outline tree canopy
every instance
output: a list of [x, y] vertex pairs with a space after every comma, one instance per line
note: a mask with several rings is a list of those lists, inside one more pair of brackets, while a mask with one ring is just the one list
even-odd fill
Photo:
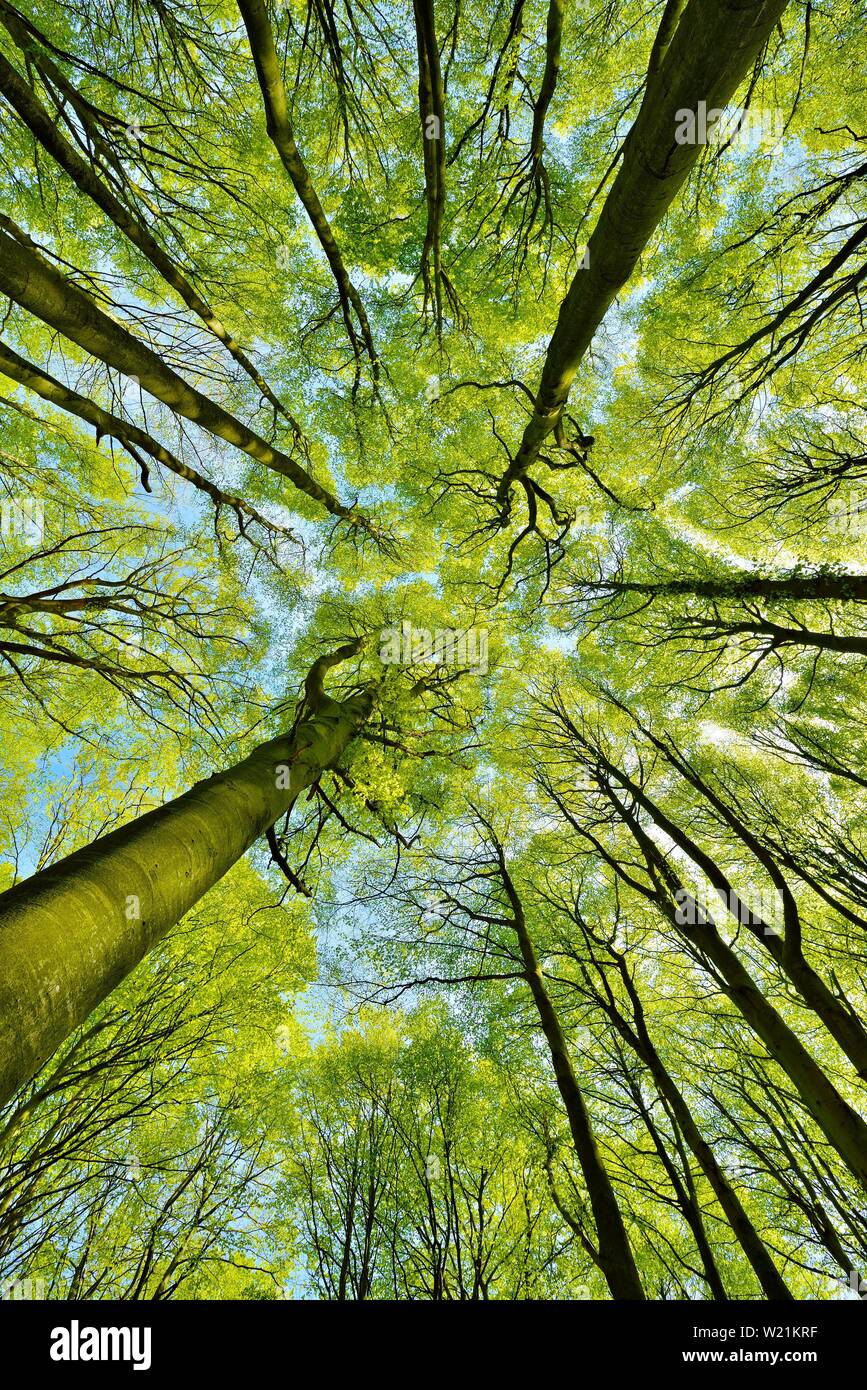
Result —
[[867, 272], [865, 8], [798, 0], [413, 0], [412, 7], [352, 0], [0, 0], [0, 1173], [0, 1281], [60, 1298], [582, 1299], [858, 1298], [867, 1257], [867, 627], [867, 427], [863, 285]]

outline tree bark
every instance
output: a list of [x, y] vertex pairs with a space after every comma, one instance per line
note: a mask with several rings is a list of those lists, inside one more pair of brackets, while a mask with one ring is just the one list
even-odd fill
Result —
[[560, 68], [564, 11], [564, 0], [550, 0], [546, 23], [546, 58], [543, 77], [538, 96], [533, 108], [533, 123], [530, 142], [530, 155], [534, 168], [542, 161], [544, 148], [544, 129], [547, 113], [556, 88]]
[[719, 1203], [766, 1297], [773, 1300], [790, 1300], [793, 1296], [776, 1267], [770, 1254], [717, 1160], [710, 1144], [705, 1140], [684, 1096], [662, 1059], [648, 1032], [642, 1003], [624, 961], [618, 958], [619, 972], [629, 997], [634, 1019], [634, 1029], [615, 1004], [599, 999], [600, 1004], [623, 1038], [648, 1068], [659, 1091], [666, 1101], [690, 1149]]
[[726, 993], [790, 1079], [812, 1117], [858, 1181], [867, 1189], [867, 1124], [838, 1092], [819, 1065], [758, 987], [731, 947], [727, 945], [707, 914], [707, 921], [691, 924], [679, 922], [673, 896], [683, 886], [658, 847], [615, 793], [611, 792], [610, 797], [644, 854], [657, 892], [649, 894], [680, 936], [715, 969], [724, 985]]
[[243, 516], [247, 517], [271, 533], [297, 539], [292, 531], [266, 518], [241, 497], [223, 491], [200, 473], [183, 462], [142, 429], [104, 410], [88, 398], [72, 390], [22, 357], [0, 340], [0, 372], [38, 394], [42, 398], [93, 426], [96, 431], [97, 443], [103, 437], [116, 439], [129, 453], [141, 470], [143, 485], [147, 488], [147, 468], [135, 450], [140, 450], [191, 484], [210, 498], [217, 508], [227, 506], [235, 512], [243, 531]]
[[848, 1003], [839, 999], [805, 958], [801, 946], [800, 919], [796, 902], [787, 882], [770, 854], [702, 779], [678, 759], [648, 730], [639, 724], [641, 730], [667, 759], [719, 812], [762, 866], [779, 894], [783, 909], [783, 935], [754, 913], [735, 891], [727, 876], [710, 854], [706, 853], [687, 832], [674, 822], [636, 782], [605, 759], [599, 758], [611, 777], [616, 779], [653, 821], [703, 872], [724, 903], [726, 911], [741, 925], [745, 926], [772, 958], [806, 1005], [822, 1022], [860, 1076], [867, 1079], [867, 1032]]
[[364, 305], [350, 279], [332, 229], [311, 180], [305, 163], [296, 144], [290, 118], [286, 93], [271, 26], [263, 0], [238, 0], [238, 5], [246, 29], [264, 103], [267, 132], [305, 209], [330, 266], [337, 287], [348, 335], [357, 355], [357, 338], [352, 323], [350, 310], [354, 310], [360, 328], [362, 341], [372, 365], [374, 377], [378, 377], [379, 363]]
[[654, 1118], [651, 1107], [645, 1102], [640, 1085], [629, 1074], [625, 1079], [629, 1087], [629, 1093], [653, 1144], [676, 1198], [677, 1205], [693, 1237], [702, 1267], [703, 1275], [713, 1299], [727, 1301], [728, 1295], [708, 1237], [702, 1212], [697, 1197], [680, 1129], [670, 1109], [668, 1113], [680, 1166], [669, 1150], [667, 1140]]
[[0, 895], [0, 1107], [22, 1086], [163, 936], [293, 804], [298, 795], [338, 759], [370, 714], [376, 697], [371, 687], [339, 702], [324, 694], [324, 670], [355, 653], [356, 643], [316, 662], [308, 677], [303, 718], [294, 731], [261, 744], [242, 762], [201, 782], [180, 797], [110, 833]]
[[598, 1149], [592, 1125], [574, 1069], [566, 1040], [555, 1008], [546, 989], [542, 973], [528, 929], [522, 905], [507, 868], [502, 848], [497, 844], [496, 849], [501, 874], [513, 915], [513, 926], [517, 936], [525, 973], [548, 1046], [556, 1080], [566, 1111], [576, 1152], [587, 1188], [597, 1233], [600, 1266], [614, 1299], [645, 1299], [644, 1293], [613, 1186]]
[[421, 271], [424, 287], [426, 308], [429, 299], [433, 300], [437, 337], [441, 338], [442, 331], [444, 274], [441, 254], [442, 226], [445, 198], [446, 159], [445, 154], [445, 104], [438, 45], [435, 30], [433, 0], [413, 0], [418, 59], [418, 88], [427, 210], [427, 227], [421, 255]]
[[615, 580], [579, 582], [576, 587], [592, 592], [596, 591], [610, 594], [629, 593], [644, 594], [651, 598], [673, 596], [699, 597], [726, 602], [760, 601], [765, 603], [810, 602], [830, 601], [867, 603], [867, 576], [855, 573], [823, 571], [812, 574], [791, 573], [773, 576], [749, 575], [735, 575], [730, 578], [712, 578], [688, 577], [655, 581]]
[[710, 109], [724, 108], [761, 52], [785, 8], [787, 0], [690, 0], [664, 50], [647, 82], [641, 108], [625, 142], [622, 161], [588, 245], [588, 265], [576, 272], [562, 307], [546, 355], [535, 404], [516, 456], [502, 476], [498, 489], [498, 502], [507, 509], [512, 485], [529, 470], [544, 441], [560, 421], [575, 374], [607, 310], [631, 276], [639, 258], [702, 153], [702, 145], [678, 144], [675, 138], [678, 111], [697, 111], [700, 100]]
[[0, 291], [95, 357], [126, 376], [135, 377], [147, 391], [177, 413], [238, 448], [287, 479], [332, 514], [354, 525], [370, 526], [360, 514], [344, 506], [286, 454], [271, 445], [220, 406], [193, 387], [167, 365], [160, 356], [101, 309], [93, 299], [59, 273], [31, 246], [0, 228]]
[[301, 428], [268, 385], [254, 364], [185, 275], [137, 216], [121, 202], [65, 137], [30, 88], [11, 63], [0, 52], [0, 90], [28, 128], [81, 191], [85, 193], [100, 207], [123, 234], [138, 248], [189, 308], [225, 347], [276, 410], [289, 420], [296, 437], [302, 438]]

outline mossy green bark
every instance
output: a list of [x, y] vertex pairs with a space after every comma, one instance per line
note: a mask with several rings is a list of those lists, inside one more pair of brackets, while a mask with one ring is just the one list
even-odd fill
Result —
[[262, 744], [242, 762], [199, 783], [177, 799], [133, 821], [0, 895], [0, 1105], [43, 1065], [61, 1043], [124, 978], [163, 936], [343, 752], [372, 709], [374, 694], [366, 690], [341, 703], [320, 695], [312, 712], [292, 734]]

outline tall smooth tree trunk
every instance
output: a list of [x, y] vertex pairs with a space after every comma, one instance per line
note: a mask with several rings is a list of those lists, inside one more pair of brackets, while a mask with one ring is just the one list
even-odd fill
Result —
[[360, 514], [344, 506], [286, 453], [271, 445], [225, 409], [201, 393], [164, 362], [157, 353], [100, 308], [92, 298], [58, 272], [24, 234], [16, 235], [14, 225], [4, 217], [0, 229], [0, 292], [112, 368], [139, 381], [143, 388], [178, 414], [238, 448], [267, 467], [289, 479], [301, 491], [332, 513], [353, 525], [369, 525]]
[[543, 157], [545, 120], [555, 91], [560, 70], [564, 13], [564, 0], [549, 0], [546, 24], [545, 67], [538, 97], [533, 107], [533, 122], [530, 141], [530, 156], [533, 166], [537, 168]]
[[644, 1293], [614, 1189], [598, 1148], [592, 1124], [574, 1068], [558, 1015], [547, 991], [519, 897], [507, 868], [502, 848], [497, 844], [496, 849], [501, 875], [509, 900], [527, 982], [530, 988], [549, 1050], [556, 1081], [567, 1115], [575, 1149], [586, 1185], [597, 1233], [599, 1264], [614, 1299], [645, 1299]]
[[669, 1108], [668, 1114], [672, 1127], [675, 1147], [681, 1167], [670, 1151], [667, 1140], [654, 1118], [651, 1108], [645, 1101], [640, 1086], [630, 1076], [629, 1081], [631, 1097], [651, 1140], [674, 1193], [678, 1208], [692, 1234], [701, 1263], [704, 1278], [714, 1300], [726, 1300], [728, 1296], [705, 1225], [705, 1220], [697, 1197], [682, 1134]]
[[446, 163], [445, 96], [440, 65], [439, 47], [436, 35], [433, 0], [413, 0], [418, 59], [418, 90], [427, 208], [427, 226], [420, 261], [425, 297], [425, 309], [429, 298], [433, 298], [437, 336], [441, 339], [442, 331], [444, 273], [442, 266], [441, 246], [445, 196]]
[[128, 452], [139, 468], [143, 485], [148, 487], [149, 469], [138, 451], [142, 452], [190, 483], [213, 501], [217, 509], [224, 505], [233, 510], [241, 523], [245, 515], [271, 533], [297, 539], [289, 528], [281, 526], [264, 516], [242, 497], [224, 491], [172, 453], [142, 429], [104, 410], [89, 399], [72, 390], [16, 353], [0, 339], [0, 372], [62, 409], [84, 421], [95, 429], [98, 442], [104, 437], [116, 439]]
[[[723, 623], [708, 620], [707, 626], [726, 636], [741, 633], [767, 638], [766, 648], [776, 651], [783, 647], [796, 647], [863, 656], [867, 656], [867, 638], [854, 635], [841, 635], [798, 627], [789, 627], [764, 621]], [[693, 629], [690, 635], [702, 641], [702, 634]], [[707, 640], [716, 641], [719, 637], [712, 636]]]
[[758, 600], [766, 603], [817, 602], [823, 601], [867, 603], [867, 575], [831, 569], [825, 572], [742, 575], [738, 574], [727, 577], [687, 576], [648, 581], [624, 580], [578, 581], [575, 587], [591, 593], [597, 591], [606, 594], [634, 593], [655, 597], [679, 596], [700, 597], [728, 602]]
[[379, 361], [364, 305], [350, 278], [332, 228], [313, 185], [306, 165], [296, 143], [289, 112], [289, 104], [273, 33], [264, 0], [238, 0], [238, 5], [245, 27], [263, 99], [267, 132], [306, 212], [331, 269], [338, 290], [345, 326], [354, 350], [359, 351], [350, 311], [355, 311], [364, 347], [371, 361], [374, 377], [379, 375]]
[[818, 1064], [759, 989], [730, 947], [726, 945], [715, 928], [700, 926], [680, 928], [716, 968], [725, 981], [729, 996], [794, 1084], [808, 1111], [863, 1187], [867, 1190], [867, 1124], [843, 1098]]
[[[145, 256], [190, 309], [225, 347], [278, 412], [286, 416], [299, 439], [302, 433], [301, 428], [269, 386], [255, 365], [193, 285], [188, 277], [159, 243], [142, 220], [113, 193], [111, 189], [98, 175], [94, 166], [82, 157], [65, 137], [56, 123], [38, 100], [34, 92], [4, 55], [0, 52], [0, 90], [32, 133], [82, 192], [86, 193]], [[1, 17], [14, 38], [24, 46], [27, 37], [7, 14]], [[92, 145], [99, 147], [99, 135], [88, 122], [87, 133]], [[81, 102], [75, 108], [77, 117], [85, 123], [87, 107]], [[51, 74], [54, 66], [41, 54], [39, 61]]]
[[692, 924], [681, 922], [675, 903], [684, 901], [674, 894], [687, 892], [658, 847], [616, 794], [609, 791], [609, 797], [645, 855], [657, 892], [648, 894], [681, 938], [714, 968], [732, 1002], [793, 1083], [808, 1112], [847, 1165], [854, 1177], [867, 1189], [867, 1124], [842, 1096], [820, 1066], [757, 985], [732, 948], [723, 939], [707, 912], [700, 915], [705, 919]]
[[624, 144], [621, 164], [588, 244], [587, 266], [577, 271], [564, 301], [546, 355], [535, 404], [516, 457], [504, 473], [498, 488], [498, 502], [507, 507], [512, 484], [525, 474], [538, 455], [541, 446], [560, 421], [575, 374], [608, 308], [631, 277], [639, 258], [702, 153], [702, 144], [678, 144], [675, 137], [679, 111], [696, 111], [703, 100], [709, 110], [724, 108], [749, 72], [786, 7], [786, 0], [691, 0], [680, 17], [668, 6], [663, 19], [664, 43], [655, 45], [641, 108]]
[[621, 956], [618, 961], [620, 975], [632, 1006], [634, 1029], [614, 1003], [599, 998], [600, 1004], [624, 1040], [648, 1068], [659, 1092], [668, 1104], [689, 1148], [716, 1197], [766, 1297], [772, 1300], [789, 1300], [794, 1297], [777, 1269], [769, 1252], [718, 1161], [711, 1146], [704, 1137], [682, 1092], [663, 1061], [649, 1033], [640, 996]]
[[372, 712], [376, 692], [369, 687], [340, 702], [326, 696], [322, 684], [324, 670], [356, 652], [356, 643], [316, 662], [307, 680], [304, 716], [294, 731], [260, 745], [240, 763], [197, 784], [180, 797], [110, 833], [0, 895], [0, 1106], [23, 1085], [164, 935], [293, 804], [298, 795], [338, 759]]
[[861, 1077], [867, 1079], [867, 1032], [849, 1003], [835, 994], [803, 955], [800, 918], [795, 898], [773, 858], [744, 824], [703, 779], [647, 727], [636, 721], [642, 732], [689, 783], [705, 797], [740, 837], [766, 871], [779, 895], [784, 911], [784, 932], [783, 936], [743, 901], [717, 862], [685, 831], [666, 814], [641, 786], [607, 759], [600, 758], [602, 765], [628, 791], [634, 802], [648, 813], [656, 824], [705, 874], [725, 905], [726, 911], [752, 934], [763, 949], [767, 951], [809, 1008], [816, 1014]]
[[[856, 1179], [867, 1189], [867, 1124], [846, 1100], [753, 979], [734, 950], [725, 942], [708, 912], [692, 898], [662, 850], [640, 822], [627, 778], [607, 759], [600, 748], [584, 738], [566, 714], [560, 717], [579, 748], [578, 765], [591, 770], [598, 784], [643, 855], [650, 886], [640, 882], [571, 811], [550, 783], [545, 788], [570, 825], [599, 852], [600, 856], [624, 882], [654, 904], [688, 948], [691, 955], [713, 971], [720, 986], [793, 1083], [806, 1108]], [[695, 922], [686, 921], [683, 906], [691, 900], [697, 909]], [[609, 778], [609, 772], [627, 788], [622, 797]]]

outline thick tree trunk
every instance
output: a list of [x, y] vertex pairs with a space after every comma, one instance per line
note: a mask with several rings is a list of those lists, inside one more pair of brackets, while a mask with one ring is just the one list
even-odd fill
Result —
[[559, 423], [575, 374], [607, 310], [631, 276], [639, 258], [702, 153], [702, 144], [678, 144], [675, 138], [678, 111], [696, 111], [703, 100], [709, 110], [724, 108], [754, 63], [786, 6], [786, 0], [690, 0], [670, 38], [671, 12], [667, 9], [663, 22], [666, 27], [664, 53], [655, 48], [656, 70], [649, 75], [640, 111], [626, 139], [621, 165], [588, 244], [588, 265], [575, 273], [547, 351], [533, 413], [526, 427], [518, 453], [502, 477], [498, 490], [498, 502], [507, 507], [511, 487], [532, 465], [544, 440]]
[[370, 688], [340, 703], [325, 696], [322, 686], [323, 670], [352, 654], [354, 645], [316, 663], [307, 682], [307, 713], [295, 731], [262, 744], [240, 763], [199, 783], [177, 799], [133, 821], [0, 895], [0, 1106], [45, 1063], [57, 1047], [124, 978], [158, 942], [327, 768], [335, 763], [370, 714], [376, 696]]

